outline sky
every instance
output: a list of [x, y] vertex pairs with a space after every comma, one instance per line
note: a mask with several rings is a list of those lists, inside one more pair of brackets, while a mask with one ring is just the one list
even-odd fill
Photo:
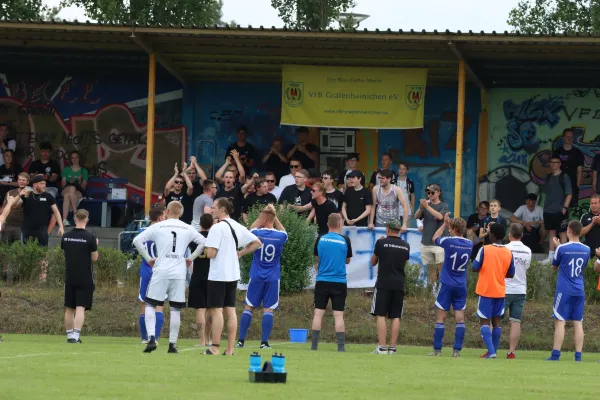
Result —
[[[360, 24], [360, 28], [375, 29], [409, 30], [411, 29], [432, 31], [436, 29], [440, 31], [450, 30], [467, 32], [471, 30], [478, 32], [482, 30], [486, 32], [512, 30], [506, 22], [510, 9], [518, 4], [518, 0], [411, 0], [357, 0], [357, 6], [352, 11], [356, 13], [368, 14], [369, 18]], [[282, 27], [283, 23], [279, 17], [275, 9], [271, 7], [271, 0], [224, 0], [223, 11], [223, 21], [235, 20], [239, 25], [258, 27], [262, 25], [266, 27]], [[83, 11], [75, 7], [70, 7], [60, 12], [59, 17], [63, 19], [85, 21], [86, 17]], [[61, 0], [43, 0], [47, 5], [57, 5]]]

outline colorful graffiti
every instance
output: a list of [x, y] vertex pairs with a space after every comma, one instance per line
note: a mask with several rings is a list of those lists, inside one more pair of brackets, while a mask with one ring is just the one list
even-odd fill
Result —
[[[5, 74], [0, 74], [0, 96], [0, 121], [9, 125], [11, 133], [17, 141], [16, 159], [25, 169], [31, 161], [39, 157], [39, 145], [43, 142], [50, 142], [54, 149], [53, 158], [59, 161], [63, 167], [67, 165], [70, 152], [76, 150], [80, 151], [82, 163], [93, 176], [128, 178], [129, 198], [143, 204], [146, 161], [146, 139], [147, 99], [134, 96], [143, 91], [144, 83], [134, 84], [129, 82], [129, 89], [113, 82], [104, 86], [100, 80], [75, 79], [70, 76], [38, 82], [19, 78], [11, 81]], [[181, 124], [181, 91], [170, 91], [156, 104], [154, 173], [153, 188], [154, 197], [162, 192], [163, 183], [171, 177], [174, 163], [184, 159], [187, 148], [187, 131]]]
[[574, 128], [575, 144], [584, 154], [585, 162], [580, 190], [579, 205], [573, 213], [577, 218], [587, 210], [592, 192], [592, 174], [590, 169], [594, 156], [600, 153], [600, 89], [495, 89], [490, 92], [490, 130], [488, 160], [488, 173], [480, 178], [479, 195], [480, 200], [496, 198], [501, 201], [504, 215], [509, 216], [522, 204], [527, 193], [541, 193], [540, 203], [543, 203], [543, 193], [540, 189], [550, 171], [548, 162], [553, 150], [562, 145], [562, 130], [568, 127]]

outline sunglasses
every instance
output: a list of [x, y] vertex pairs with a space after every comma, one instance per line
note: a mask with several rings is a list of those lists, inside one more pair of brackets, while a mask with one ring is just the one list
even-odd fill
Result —
[[294, 169], [299, 168], [301, 167], [298, 165], [290, 165], [290, 168]]
[[174, 181], [175, 184], [183, 184], [183, 181]]
[[426, 193], [427, 195], [431, 195], [435, 193], [434, 191], [427, 190]]
[[274, 180], [264, 180], [268, 183], [273, 183], [276, 181]]

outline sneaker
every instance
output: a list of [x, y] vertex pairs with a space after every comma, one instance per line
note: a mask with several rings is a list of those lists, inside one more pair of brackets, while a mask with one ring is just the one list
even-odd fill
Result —
[[516, 357], [515, 353], [511, 352], [509, 352], [508, 354], [507, 352], [507, 357], [505, 358], [510, 359], [515, 359]]
[[141, 344], [147, 344], [148, 342], [148, 340], [147, 339], [143, 339], [141, 342]]
[[[222, 354], [224, 356], [228, 356], [227, 352], [226, 354], [226, 349]], [[235, 354], [233, 353], [230, 355], [232, 356]]]
[[216, 355], [219, 353], [212, 353], [210, 349], [211, 348], [207, 348], [205, 352], [203, 353], [206, 355]]
[[490, 353], [486, 351], [486, 353], [484, 353], [484, 354], [479, 357], [481, 358], [488, 358], [489, 354]]
[[460, 350], [453, 350], [452, 358], [453, 357], [460, 357]]
[[168, 349], [168, 353], [172, 353], [177, 354], [178, 352], [178, 351], [175, 344], [173, 343], [169, 343]]
[[263, 350], [270, 350], [272, 349], [268, 342], [263, 342], [265, 343], [261, 343], [260, 348], [261, 350], [265, 349]]
[[150, 353], [155, 350], [156, 350], [157, 346], [156, 340], [155, 340], [153, 336], [151, 336], [143, 352], [146, 353]]
[[244, 341], [240, 340], [239, 340], [236, 345], [235, 347], [238, 348], [244, 348]]
[[397, 348], [395, 347], [388, 347], [388, 355], [395, 355], [397, 352]]
[[77, 343], [77, 340], [73, 338], [71, 338], [67, 340], [67, 344], [68, 343], [72, 344]]
[[375, 350], [371, 353], [374, 354], [388, 354], [388, 348], [384, 346], [377, 346]]
[[82, 344], [84, 343], [80, 340], [82, 339], [77, 339], [76, 343], [78, 344]]
[[70, 221], [69, 223], [68, 219], [64, 219], [63, 221], [63, 225], [64, 227], [68, 227], [71, 226]]
[[442, 352], [440, 351], [435, 351], [433, 352], [428, 354], [428, 356], [434, 356], [434, 357], [438, 356], [442, 356]]
[[557, 358], [552, 356], [548, 358], [547, 357], [546, 361], [559, 361], [559, 358]]

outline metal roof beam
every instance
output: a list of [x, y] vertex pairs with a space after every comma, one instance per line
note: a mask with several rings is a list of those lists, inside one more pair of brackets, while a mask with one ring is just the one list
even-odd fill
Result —
[[456, 47], [452, 41], [448, 41], [448, 45], [449, 47], [459, 60], [461, 60], [465, 62], [466, 69], [480, 89], [485, 90], [486, 90], [486, 88], [473, 69], [470, 65], [468, 61], [466, 60], [462, 54]]
[[187, 83], [186, 82], [184, 75], [179, 68], [174, 65], [164, 54], [162, 51], [156, 50], [154, 44], [150, 41], [142, 34], [132, 31], [130, 36], [133, 42], [135, 43], [143, 49], [149, 54], [154, 53], [158, 62], [170, 73], [178, 80], [183, 84]]

